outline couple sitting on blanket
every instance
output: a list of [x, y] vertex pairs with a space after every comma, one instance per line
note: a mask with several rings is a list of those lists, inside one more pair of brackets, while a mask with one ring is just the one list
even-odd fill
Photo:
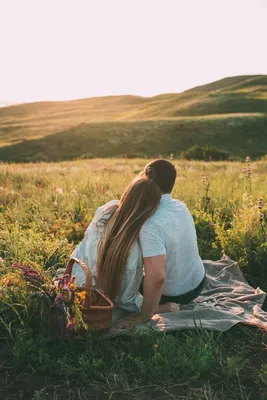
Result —
[[[145, 168], [130, 184], [124, 192], [120, 200], [112, 200], [97, 210], [94, 218], [88, 227], [83, 240], [73, 252], [72, 257], [77, 257], [90, 267], [93, 275], [93, 285], [103, 291], [116, 305], [132, 313], [119, 322], [119, 328], [129, 328], [135, 325], [149, 321], [155, 313], [179, 311], [180, 305], [189, 303], [199, 295], [204, 284], [205, 272], [203, 264], [199, 254], [195, 228], [193, 219], [188, 209], [181, 201], [172, 199], [171, 194], [176, 178], [176, 168], [170, 161], [163, 159], [156, 159], [148, 164]], [[78, 285], [84, 285], [85, 277], [78, 264], [74, 264], [73, 271]]]

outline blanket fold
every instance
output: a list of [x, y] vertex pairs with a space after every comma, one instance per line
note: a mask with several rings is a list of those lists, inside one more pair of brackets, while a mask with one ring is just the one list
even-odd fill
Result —
[[[261, 308], [267, 294], [259, 288], [254, 288], [250, 286], [244, 277], [237, 263], [231, 260], [228, 256], [224, 255], [220, 260], [216, 261], [205, 260], [204, 263], [207, 277], [203, 291], [199, 297], [187, 305], [181, 306], [180, 312], [157, 314], [153, 316], [152, 320], [145, 324], [136, 326], [136, 330], [152, 329], [160, 331], [174, 331], [184, 329], [201, 327], [212, 330], [224, 331], [229, 329], [238, 323], [257, 326], [267, 330], [267, 313]], [[120, 310], [114, 310], [114, 322], [118, 321], [123, 315]]]

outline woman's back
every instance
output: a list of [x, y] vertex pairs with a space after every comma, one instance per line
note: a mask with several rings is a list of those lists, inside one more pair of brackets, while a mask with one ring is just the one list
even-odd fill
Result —
[[[101, 290], [101, 285], [98, 281], [97, 276], [97, 263], [99, 244], [101, 240], [105, 225], [111, 215], [110, 210], [119, 204], [119, 200], [113, 200], [98, 208], [93, 219], [87, 229], [84, 238], [72, 254], [71, 257], [75, 257], [85, 262], [85, 263], [91, 270], [93, 277], [93, 286]], [[128, 311], [137, 311], [140, 307], [142, 303], [142, 297], [138, 292], [143, 275], [142, 269], [143, 267], [141, 251], [139, 241], [136, 241], [133, 245], [126, 264], [120, 292], [116, 299], [115, 303]], [[83, 286], [85, 282], [85, 274], [79, 265], [76, 262], [73, 266], [73, 274], [76, 278], [75, 282], [79, 286]]]

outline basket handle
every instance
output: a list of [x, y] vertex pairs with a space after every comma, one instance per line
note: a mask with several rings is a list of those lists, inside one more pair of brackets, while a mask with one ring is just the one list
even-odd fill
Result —
[[92, 273], [88, 266], [82, 261], [75, 257], [72, 257], [68, 262], [65, 270], [65, 274], [69, 274], [71, 276], [74, 263], [75, 263], [79, 264], [85, 273], [86, 278], [85, 285], [85, 291], [86, 295], [85, 296], [84, 305], [87, 309], [91, 307], [92, 293]]

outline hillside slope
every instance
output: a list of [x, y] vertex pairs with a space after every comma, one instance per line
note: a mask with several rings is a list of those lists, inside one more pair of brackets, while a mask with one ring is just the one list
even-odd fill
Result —
[[84, 156], [114, 156], [132, 153], [139, 153], [150, 156], [173, 151], [177, 154], [195, 144], [204, 144], [215, 145], [229, 152], [235, 156], [243, 156], [247, 154], [258, 156], [267, 152], [267, 75], [243, 76], [227, 78], [205, 85], [194, 88], [179, 94], [165, 94], [149, 98], [134, 96], [116, 96], [93, 98], [62, 102], [39, 102], [0, 108], [0, 160], [19, 162], [41, 160], [53, 161]]

